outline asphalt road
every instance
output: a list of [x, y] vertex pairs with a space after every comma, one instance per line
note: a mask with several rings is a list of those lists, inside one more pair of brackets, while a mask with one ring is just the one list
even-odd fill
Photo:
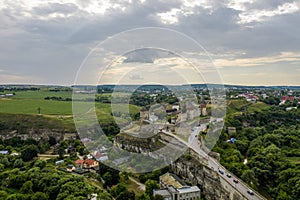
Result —
[[[198, 156], [205, 157], [208, 161], [208, 166], [216, 171], [220, 174], [222, 184], [224, 185], [228, 184], [228, 187], [237, 191], [244, 196], [245, 199], [253, 200], [257, 200], [266, 199], [260, 195], [255, 191], [251, 189], [253, 191], [254, 195], [252, 195], [248, 194], [249, 187], [242, 181], [223, 167], [218, 161], [211, 157], [205, 152], [200, 148], [200, 143], [197, 137], [200, 131], [204, 131], [207, 125], [208, 124], [201, 124], [201, 126], [194, 127], [191, 131], [193, 131], [192, 132], [188, 140], [188, 143], [170, 132], [164, 131], [162, 131], [166, 134], [171, 135], [177, 139], [178, 140], [187, 145], [192, 149], [200, 155]], [[223, 170], [224, 174], [219, 173], [219, 169]], [[234, 183], [233, 179], [237, 179], [238, 183]], [[227, 174], [231, 174], [231, 178], [227, 177]]]

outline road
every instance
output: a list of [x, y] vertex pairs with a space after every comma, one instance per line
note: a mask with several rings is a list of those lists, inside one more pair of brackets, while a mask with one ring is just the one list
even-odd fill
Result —
[[[242, 194], [244, 198], [251, 200], [257, 200], [266, 199], [263, 197], [258, 193], [252, 189], [251, 189], [254, 193], [254, 195], [251, 195], [246, 192], [249, 190], [249, 187], [242, 181], [223, 167], [218, 161], [211, 157], [204, 151], [200, 147], [200, 142], [197, 137], [200, 131], [204, 131], [206, 129], [207, 125], [208, 124], [201, 124], [201, 126], [194, 127], [190, 136], [188, 139], [188, 142], [185, 141], [168, 131], [163, 130], [163, 134], [164, 133], [171, 136], [175, 138], [189, 147], [199, 154], [199, 157], [203, 157], [207, 159], [208, 161], [208, 166], [218, 172], [221, 178], [221, 183], [224, 185], [228, 184], [235, 190]], [[219, 169], [223, 170], [224, 174], [219, 173]], [[233, 179], [237, 179], [238, 183], [233, 182]], [[231, 178], [227, 177], [227, 174], [231, 174]]]

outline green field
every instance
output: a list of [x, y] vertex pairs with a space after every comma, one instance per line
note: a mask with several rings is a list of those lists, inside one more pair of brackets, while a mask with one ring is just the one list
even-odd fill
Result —
[[[16, 99], [43, 99], [48, 96], [51, 97], [53, 96], [65, 98], [71, 98], [72, 96], [72, 92], [70, 91], [65, 91], [53, 92], [46, 89], [40, 89], [42, 90], [34, 91], [19, 91], [15, 92], [16, 95], [11, 98]], [[8, 93], [7, 91], [6, 93]]]
[[[3, 114], [8, 114], [27, 115], [27, 119], [30, 115], [35, 117], [38, 112], [39, 107], [43, 118], [47, 118], [58, 121], [68, 128], [74, 127], [72, 105], [72, 101], [45, 100], [44, 97], [53, 97], [72, 98], [72, 92], [52, 92], [48, 90], [44, 89], [43, 90], [33, 91], [25, 91], [15, 92], [15, 96], [7, 98], [0, 99], [0, 114], [0, 118], [5, 121], [6, 120]], [[108, 123], [114, 120], [111, 114], [111, 104], [88, 102], [81, 101], [83, 102], [76, 102], [78, 113], [85, 114], [94, 110], [93, 107], [95, 106], [96, 113], [99, 121], [103, 123]], [[130, 113], [138, 113], [140, 109], [138, 106], [130, 105], [129, 106]], [[119, 105], [117, 108], [118, 111], [123, 112], [128, 109], [128, 105]], [[124, 119], [115, 119], [122, 123]], [[92, 95], [85, 95], [85, 97], [92, 97]], [[103, 94], [103, 96], [109, 96], [109, 94]]]
[[253, 113], [256, 111], [262, 111], [262, 110], [270, 108], [270, 106], [262, 102], [252, 103], [253, 102], [248, 102], [245, 100], [229, 100], [227, 103], [227, 107], [226, 114], [227, 116], [231, 115], [235, 115], [238, 114], [238, 115], [242, 113], [242, 111], [245, 111], [249, 113]]

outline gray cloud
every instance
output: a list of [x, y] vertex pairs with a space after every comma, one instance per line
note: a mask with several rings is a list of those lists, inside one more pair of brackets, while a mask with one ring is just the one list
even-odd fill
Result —
[[[72, 84], [78, 67], [90, 50], [99, 42], [112, 35], [129, 29], [150, 26], [171, 28], [182, 32], [194, 38], [217, 58], [227, 53], [230, 59], [263, 57], [280, 55], [281, 52], [300, 52], [300, 29], [298, 25], [300, 20], [300, 13], [297, 12], [269, 17], [260, 21], [256, 21], [246, 24], [239, 24], [240, 15], [250, 11], [254, 13], [263, 10], [273, 10], [286, 3], [291, 3], [295, 1], [276, 0], [272, 1], [263, 0], [243, 4], [244, 10], [228, 5], [233, 0], [215, 1], [209, 1], [210, 8], [201, 4], [193, 7], [188, 7], [179, 0], [165, 1], [155, 0], [142, 3], [138, 0], [131, 2], [118, 0], [112, 1], [104, 13], [91, 12], [89, 6], [96, 1], [79, 0], [66, 3], [54, 1], [37, 1], [42, 4], [33, 5], [24, 1], [18, 4], [11, 1], [3, 1], [0, 5], [0, 60], [3, 65], [0, 69], [9, 71], [25, 77], [38, 77], [34, 83], [59, 83]], [[178, 19], [178, 23], [164, 24], [157, 13], [167, 13], [173, 9], [181, 10], [174, 17]], [[1, 78], [1, 82], [8, 82], [12, 79]], [[273, 68], [279, 72], [278, 65]]]

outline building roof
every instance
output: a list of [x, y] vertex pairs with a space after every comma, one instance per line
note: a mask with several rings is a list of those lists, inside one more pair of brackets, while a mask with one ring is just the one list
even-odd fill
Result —
[[75, 164], [80, 165], [84, 163], [84, 160], [79, 159], [75, 161]]
[[186, 185], [179, 177], [174, 174], [170, 173], [167, 173], [165, 174], [161, 176], [160, 175], [160, 180], [166, 185], [168, 186], [171, 185], [176, 188], [180, 188]]
[[281, 99], [281, 101], [285, 101], [289, 100], [290, 101], [294, 101], [295, 97], [293, 96], [283, 96]]
[[100, 152], [96, 151], [94, 153], [94, 157], [95, 159], [99, 159], [102, 155]]
[[166, 189], [154, 189], [153, 192], [154, 196], [157, 195], [159, 195], [163, 197], [171, 197], [171, 193]]
[[9, 154], [9, 151], [7, 150], [2, 150], [1, 149], [0, 154], [6, 155], [4, 154]]
[[185, 187], [179, 188], [176, 190], [181, 194], [185, 193], [200, 192], [200, 189], [196, 186], [189, 186]]
[[95, 160], [90, 159], [86, 159], [84, 162], [84, 164], [86, 164], [90, 165], [94, 164]]

